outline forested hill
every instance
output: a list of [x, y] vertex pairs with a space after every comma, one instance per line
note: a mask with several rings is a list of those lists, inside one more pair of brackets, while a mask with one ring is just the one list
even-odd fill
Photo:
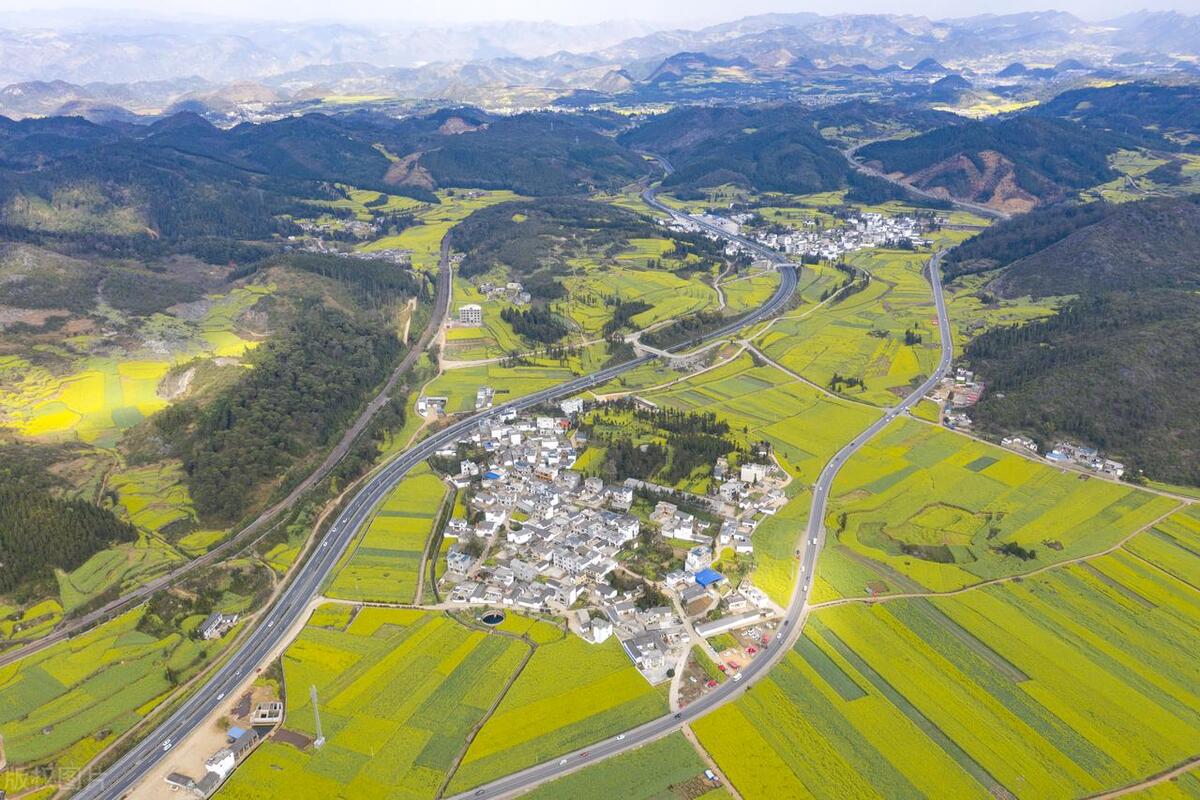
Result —
[[942, 191], [957, 199], [982, 203], [1012, 211], [1025, 211], [1042, 204], [1058, 202], [1075, 191], [1103, 183], [1117, 177], [1108, 164], [1108, 156], [1125, 146], [1134, 144], [1127, 137], [1084, 127], [1066, 120], [1025, 115], [997, 122], [978, 122], [942, 127], [912, 138], [876, 142], [863, 147], [857, 155], [888, 173], [900, 174], [912, 185], [928, 191]]
[[94, 553], [116, 542], [134, 541], [137, 534], [132, 526], [116, 518], [111, 511], [82, 500], [63, 497], [58, 493], [64, 483], [43, 468], [36, 449], [17, 445], [0, 445], [0, 593], [6, 594], [53, 580], [53, 569], [71, 570], [82, 564]]
[[[105, 127], [72, 117], [13, 121], [0, 118], [0, 236], [50, 246], [72, 245], [111, 252], [191, 251], [197, 238], [258, 239], [294, 232], [286, 218], [311, 215], [307, 200], [339, 200], [338, 183], [438, 202], [433, 190], [449, 186], [510, 189], [528, 195], [580, 194], [597, 188], [614, 189], [648, 172], [643, 160], [598, 130], [606, 126], [568, 114], [528, 114], [496, 118], [473, 110], [458, 109], [400, 120], [376, 114], [308, 115], [220, 130], [195, 114], [180, 113], [146, 127]], [[30, 213], [48, 206], [56, 213]]]
[[[454, 248], [465, 253], [460, 274], [467, 276], [478, 275], [499, 263], [518, 275], [535, 298], [554, 299], [562, 294], [556, 279], [566, 270], [566, 259], [582, 252], [616, 253], [626, 248], [632, 238], [653, 238], [661, 236], [661, 230], [636, 213], [616, 206], [575, 198], [562, 197], [503, 203], [476, 212], [453, 228], [450, 235]], [[702, 235], [673, 233], [677, 252], [665, 254], [663, 265], [682, 264], [681, 259], [689, 253], [696, 255], [709, 264], [722, 257], [723, 249]]]
[[890, 184], [865, 177], [850, 168], [842, 154], [818, 132], [818, 118], [799, 106], [760, 107], [682, 107], [651, 119], [619, 138], [622, 143], [634, 149], [651, 152], [668, 158], [676, 170], [663, 181], [664, 187], [682, 196], [695, 196], [700, 188], [731, 184], [757, 191], [774, 191], [800, 194], [854, 188], [858, 199], [875, 202], [903, 194]]
[[998, 270], [986, 289], [1004, 296], [1041, 295], [1079, 295], [1050, 319], [986, 332], [967, 346], [965, 356], [989, 387], [972, 413], [980, 429], [998, 436], [1016, 432], [1030, 433], [1049, 446], [1060, 438], [1087, 442], [1161, 481], [1200, 485], [1200, 397], [1194, 389], [1200, 385], [1200, 279], [1200, 197], [1149, 200], [1124, 204], [1050, 208], [1002, 223], [966, 242], [947, 268], [950, 275], [990, 267]]
[[[1066, 210], [1050, 209], [998, 227], [987, 235], [988, 249], [975, 247], [975, 253], [1006, 267], [988, 287], [1005, 297], [1064, 295], [1150, 288], [1200, 289], [1200, 195], [1184, 198], [1162, 198], [1110, 206], [1099, 204], [1082, 207], [1069, 216]], [[1015, 229], [1031, 235], [1002, 243], [1001, 239]], [[1043, 221], [1049, 242], [1035, 234]], [[1043, 244], [1027, 254], [1030, 243]]]
[[995, 289], [1006, 296], [1067, 294], [1158, 287], [1193, 289], [1200, 288], [1200, 195], [1187, 198], [1146, 200], [1117, 206], [1104, 218], [1073, 233], [1059, 241], [1010, 265], [993, 283]]
[[1066, 91], [1034, 109], [1035, 114], [1070, 119], [1089, 127], [1116, 133], [1143, 141], [1147, 146], [1158, 148], [1185, 147], [1194, 151], [1200, 150], [1200, 142], [1194, 136], [1200, 129], [1200, 86], [1190, 84], [1168, 85], [1134, 82], [1105, 87], [1085, 88]]
[[980, 428], [999, 436], [1018, 431], [1028, 432], [1049, 446], [1061, 437], [1089, 443], [1126, 462], [1134, 476], [1142, 469], [1147, 477], [1179, 484], [1200, 486], [1200, 392], [1200, 295], [1172, 290], [1145, 290], [1135, 293], [1119, 293], [1076, 300], [1050, 319], [987, 332], [968, 345], [965, 356], [988, 384], [988, 390], [972, 413]]

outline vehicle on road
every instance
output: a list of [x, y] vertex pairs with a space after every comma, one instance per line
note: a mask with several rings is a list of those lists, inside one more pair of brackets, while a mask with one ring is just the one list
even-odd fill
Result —
[[616, 738], [618, 741], [623, 740], [626, 738], [626, 734], [619, 734]]
[[733, 675], [731, 679], [735, 682], [741, 681], [742, 673], [738, 672]]
[[708, 781], [713, 782], [717, 782], [717, 778], [714, 772], [710, 769], [706, 769], [704, 772], [704, 776]]

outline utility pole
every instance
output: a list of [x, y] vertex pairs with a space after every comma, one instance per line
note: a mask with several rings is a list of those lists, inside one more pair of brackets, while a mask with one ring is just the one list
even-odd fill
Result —
[[314, 747], [320, 749], [326, 741], [323, 735], [319, 713], [317, 689], [314, 685], [310, 685], [310, 696], [314, 714], [316, 738], [314, 741]]

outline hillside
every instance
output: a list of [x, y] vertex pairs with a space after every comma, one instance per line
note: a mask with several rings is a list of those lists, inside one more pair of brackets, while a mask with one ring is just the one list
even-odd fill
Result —
[[1074, 191], [1103, 183], [1116, 177], [1106, 158], [1129, 141], [1116, 135], [1091, 131], [1066, 120], [1021, 116], [997, 122], [976, 122], [944, 127], [907, 139], [876, 142], [863, 147], [857, 154], [862, 160], [919, 188], [962, 200], [981, 203], [1003, 210], [1022, 212], [1043, 204], [1061, 201]]
[[1036, 108], [1034, 114], [1065, 118], [1087, 126], [1135, 138], [1152, 147], [1167, 147], [1186, 146], [1193, 150], [1200, 149], [1200, 143], [1194, 139], [1200, 130], [1200, 86], [1189, 84], [1167, 85], [1134, 82], [1099, 88], [1085, 88], [1066, 91]]
[[[798, 106], [772, 107], [684, 107], [653, 118], [618, 138], [625, 146], [667, 157], [676, 170], [664, 179], [663, 186], [682, 196], [694, 195], [700, 188], [731, 184], [755, 191], [772, 191], [802, 194], [856, 187], [878, 199], [897, 196], [899, 192], [882, 181], [873, 181], [850, 169], [841, 153], [819, 134], [819, 127], [837, 120], [828, 113], [819, 117]], [[868, 118], [857, 106], [849, 124], [863, 125]]]
[[597, 125], [568, 115], [527, 114], [498, 119], [466, 108], [401, 120], [374, 114], [308, 115], [220, 130], [193, 113], [179, 113], [144, 128], [109, 128], [71, 117], [14, 122], [0, 118], [0, 232], [7, 238], [141, 253], [195, 252], [198, 238], [263, 239], [296, 232], [287, 219], [312, 212], [306, 202], [340, 200], [339, 183], [437, 203], [433, 190], [445, 187], [504, 188], [531, 195], [569, 194], [623, 185], [646, 172], [642, 160], [596, 130]]
[[964, 354], [989, 387], [972, 413], [981, 430], [1000, 436], [1019, 431], [1029, 432], [1050, 446], [1060, 437], [1087, 442], [1145, 471], [1148, 477], [1176, 483], [1200, 484], [1200, 435], [1194, 421], [1199, 408], [1194, 389], [1200, 380], [1200, 269], [1200, 197], [1149, 200], [1117, 205], [1095, 204], [1040, 209], [998, 225], [965, 242], [945, 266], [949, 276], [993, 269], [996, 275], [984, 288], [1001, 297], [1079, 295], [1052, 317], [1020, 326], [990, 330], [969, 343]]
[[[1200, 195], [1187, 198], [1146, 200], [1113, 207], [1097, 219], [1049, 245], [1012, 262], [988, 287], [1005, 297], [1075, 294], [1155, 288], [1200, 289]], [[1088, 214], [1080, 214], [1078, 221], [1088, 223]]]
[[1200, 428], [1195, 424], [1200, 408], [1196, 387], [1200, 380], [1200, 297], [1191, 293], [1156, 290], [1131, 294], [1119, 293], [1074, 302], [1050, 319], [984, 333], [967, 347], [966, 357], [990, 387], [972, 413], [980, 429], [999, 435], [1023, 430], [1052, 445], [1059, 436], [1087, 442], [1126, 462], [1133, 474], [1142, 469], [1149, 478], [1180, 484], [1200, 485]]

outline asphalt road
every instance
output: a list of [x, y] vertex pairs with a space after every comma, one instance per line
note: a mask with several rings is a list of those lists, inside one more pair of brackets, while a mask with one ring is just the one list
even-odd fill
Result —
[[740, 680], [728, 680], [677, 713], [665, 715], [618, 735], [552, 760], [502, 778], [450, 799], [486, 798], [493, 799], [508, 796], [668, 735], [684, 725], [709, 713], [719, 706], [736, 698], [764, 676], [787, 652], [799, 637], [817, 559], [825, 537], [824, 519], [829, 491], [838, 472], [854, 453], [933, 388], [949, 370], [953, 356], [951, 333], [941, 285], [939, 264], [943, 251], [932, 257], [927, 268], [937, 312], [942, 350], [938, 366], [930, 377], [897, 405], [884, 411], [883, 415], [835, 454], [825, 466], [813, 486], [813, 497], [800, 557], [801, 566], [792, 600], [780, 624], [776, 640], [740, 669]]
[[[211, 716], [227, 694], [235, 690], [247, 675], [265, 666], [267, 655], [277, 646], [314, 597], [352, 540], [369, 520], [372, 510], [385, 498], [409, 470], [485, 420], [578, 394], [652, 360], [651, 356], [642, 356], [478, 413], [454, 423], [397, 456], [370, 478], [349, 502], [307, 560], [301, 564], [273, 605], [262, 614], [245, 640], [217, 671], [160, 725], [133, 746], [125, 755], [75, 795], [83, 799], [119, 798], [129, 791], [168, 754], [172, 747]], [[797, 273], [791, 263], [779, 262], [781, 282], [775, 294], [759, 309], [701, 337], [696, 343], [718, 339], [769, 316], [784, 306], [797, 285]], [[646, 202], [668, 211], [654, 196], [654, 189], [645, 190]], [[745, 244], [778, 262], [779, 256], [743, 240]]]
[[282, 499], [261, 514], [236, 534], [204, 554], [102, 606], [59, 627], [52, 633], [0, 654], [0, 667], [22, 659], [75, 635], [142, 602], [158, 591], [169, 586], [186, 575], [206, 565], [217, 563], [252, 541], [256, 535], [264, 533], [280, 512], [293, 506], [299, 498], [327, 476], [332, 468], [341, 460], [370, 421], [388, 401], [400, 377], [412, 367], [430, 344], [448, 307], [450, 296], [450, 268], [448, 262], [448, 245], [444, 243], [432, 317], [420, 338], [392, 373], [382, 390], [373, 398], [321, 464]]

